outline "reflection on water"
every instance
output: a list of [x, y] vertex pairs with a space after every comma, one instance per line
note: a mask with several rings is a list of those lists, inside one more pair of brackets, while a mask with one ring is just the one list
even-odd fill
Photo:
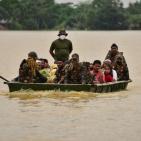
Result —
[[[68, 91], [64, 92], [60, 91], [40, 91], [24, 90], [20, 90], [22, 91], [13, 92], [9, 93], [11, 92], [4, 92], [2, 93], [1, 91], [1, 95], [6, 96], [8, 96], [8, 98], [18, 99], [22, 100], [26, 100], [28, 101], [34, 99], [39, 99], [37, 100], [45, 98], [49, 99], [53, 99], [58, 101], [58, 100], [63, 102], [64, 101], [73, 102], [84, 101], [82, 102], [87, 101], [98, 98], [113, 98], [111, 99], [118, 98], [123, 98], [128, 96], [129, 94], [128, 95], [128, 90], [127, 90], [120, 92], [106, 93], [101, 93], [85, 92]], [[36, 102], [35, 103], [36, 105]]]
[[66, 99], [71, 100], [71, 99], [75, 101], [85, 99], [85, 100], [94, 98], [94, 96], [95, 98], [97, 94], [92, 93], [88, 92], [90, 93], [82, 92], [77, 92], [73, 91], [69, 92], [53, 91], [40, 91], [36, 92], [31, 90], [29, 91], [24, 91], [8, 93], [3, 93], [3, 95], [8, 95], [10, 99], [11, 98], [20, 98], [22, 100], [36, 99], [43, 98], [49, 98], [61, 100]]
[[[103, 94], [80, 92], [40, 91], [36, 92], [32, 91], [22, 91], [9, 93], [7, 88], [0, 79], [0, 141], [87, 141], [85, 140], [91, 141], [95, 140], [100, 141], [141, 141], [141, 135], [141, 97], [140, 93], [141, 89], [140, 84], [141, 84], [140, 71], [141, 73], [140, 62], [141, 31], [133, 32], [129, 31], [125, 32], [113, 32], [115, 31], [107, 32], [71, 32], [70, 30], [69, 37], [73, 42], [75, 52], [79, 52], [81, 61], [85, 60], [92, 61], [95, 59], [103, 59], [111, 43], [115, 42], [120, 45], [120, 50], [124, 52], [130, 71], [130, 75], [133, 80], [129, 85], [127, 90], [113, 93]], [[8, 79], [11, 79], [16, 76], [18, 70], [18, 66], [22, 58], [25, 58], [28, 52], [34, 50], [38, 52], [40, 56], [48, 56], [49, 62], [53, 61], [48, 52], [50, 44], [56, 37], [56, 32], [0, 32], [0, 47], [1, 51], [0, 59], [2, 64], [0, 68], [0, 74]]]

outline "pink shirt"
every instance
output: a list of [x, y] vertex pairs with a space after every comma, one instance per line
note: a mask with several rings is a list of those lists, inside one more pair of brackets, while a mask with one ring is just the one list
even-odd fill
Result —
[[92, 81], [95, 83], [104, 83], [105, 81], [103, 72], [100, 70], [97, 72], [93, 71], [94, 80]]

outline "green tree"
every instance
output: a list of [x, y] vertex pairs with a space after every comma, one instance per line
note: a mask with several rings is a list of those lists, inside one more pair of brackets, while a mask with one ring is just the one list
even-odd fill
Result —
[[29, 1], [22, 0], [21, 3], [21, 16], [20, 20], [19, 18], [20, 24], [21, 22], [24, 27], [24, 29], [44, 29], [48, 28], [48, 23], [47, 19], [50, 11], [50, 6], [54, 5], [54, 0], [36, 0], [38, 1], [31, 0], [27, 0]]
[[110, 30], [133, 29], [141, 29], [141, 0], [132, 4], [130, 4], [128, 8], [123, 8], [123, 3], [119, 0], [94, 0], [90, 2], [82, 3], [81, 3], [77, 5], [73, 5], [70, 3], [63, 4], [59, 4], [55, 3], [55, 0], [0, 0], [0, 21], [5, 21], [8, 23], [7, 25], [9, 29], [24, 30], [51, 30], [64, 28], [72, 30]]
[[123, 29], [127, 29], [128, 25], [127, 27], [126, 15], [123, 13], [125, 12], [123, 6], [123, 4], [119, 1], [121, 0], [94, 0], [92, 3], [93, 10], [91, 9], [88, 15], [89, 15], [88, 22], [89, 25], [87, 26], [90, 26], [90, 29], [94, 29], [98, 30], [102, 29], [103, 30], [112, 30]]
[[72, 13], [69, 18], [67, 18], [66, 24], [68, 28], [73, 29], [80, 30], [84, 30], [88, 29], [87, 25], [87, 21], [89, 9], [90, 7], [89, 8], [90, 4], [88, 3], [81, 3], [76, 7], [78, 8], [74, 8]]
[[7, 20], [9, 14], [8, 13], [1, 5], [0, 8], [0, 21], [3, 20]]
[[128, 15], [129, 28], [132, 29], [141, 29], [141, 1], [137, 1], [139, 2], [136, 2], [132, 4], [131, 3], [127, 9]]

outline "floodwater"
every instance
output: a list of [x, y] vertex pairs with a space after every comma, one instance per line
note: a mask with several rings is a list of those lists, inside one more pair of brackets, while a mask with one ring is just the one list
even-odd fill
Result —
[[[62, 92], [48, 91], [40, 92], [26, 91], [10, 93], [9, 94], [7, 86], [4, 85], [2, 80], [0, 80], [0, 141], [94, 141], [92, 140], [101, 141], [141, 141], [141, 76], [140, 78], [141, 70], [141, 63], [140, 59], [141, 53], [141, 31], [112, 31], [108, 32], [102, 31], [94, 32], [96, 31], [68, 31], [68, 38], [72, 40], [74, 49], [72, 53], [79, 53], [81, 61], [88, 61], [93, 62], [93, 60], [98, 59], [103, 60], [112, 43], [118, 43], [120, 51], [123, 51], [130, 71], [130, 76], [133, 82], [129, 84], [128, 89], [124, 91], [107, 94], [98, 94], [79, 92]], [[53, 61], [49, 53], [49, 48], [52, 41], [57, 38], [57, 31], [48, 32], [46, 31], [37, 32], [27, 31], [10, 31], [0, 31], [0, 74], [10, 80], [16, 76], [18, 72], [18, 67], [22, 59], [27, 57], [28, 52], [33, 51], [37, 51], [39, 57], [47, 58], [51, 64]]]

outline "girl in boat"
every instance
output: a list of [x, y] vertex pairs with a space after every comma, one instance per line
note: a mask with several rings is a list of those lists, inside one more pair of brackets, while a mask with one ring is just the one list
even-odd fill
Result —
[[104, 69], [105, 82], [110, 82], [114, 81], [113, 77], [113, 73], [111, 64], [106, 64], [104, 68]]
[[95, 84], [100, 83], [104, 83], [105, 82], [104, 77], [103, 70], [102, 72], [101, 65], [101, 61], [99, 60], [95, 60], [93, 63], [93, 73], [92, 71], [93, 83]]
[[112, 72], [111, 72], [113, 79], [113, 81], [117, 81], [117, 73], [113, 68], [111, 62], [111, 60], [107, 59], [105, 60], [104, 61], [102, 67], [103, 71], [105, 71], [107, 69], [108, 65], [111, 70], [112, 68]]

